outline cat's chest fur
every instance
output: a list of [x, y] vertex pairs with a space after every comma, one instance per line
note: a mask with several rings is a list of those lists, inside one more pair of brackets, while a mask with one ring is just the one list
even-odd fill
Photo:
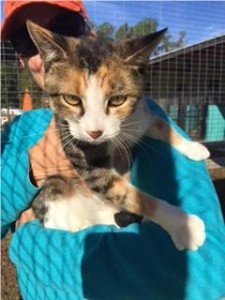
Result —
[[91, 193], [91, 195], [86, 195], [78, 189], [74, 195], [70, 197], [64, 196], [63, 200], [57, 201], [49, 201], [48, 206], [48, 211], [45, 217], [45, 228], [54, 228], [63, 229], [67, 228], [67, 230], [74, 232], [92, 226], [93, 224], [106, 225], [117, 225], [114, 216], [119, 210], [102, 200], [102, 199], [99, 195], [95, 193]]

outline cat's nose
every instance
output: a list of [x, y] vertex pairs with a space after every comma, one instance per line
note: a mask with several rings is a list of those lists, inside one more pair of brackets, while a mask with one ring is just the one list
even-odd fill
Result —
[[101, 131], [87, 131], [87, 132], [93, 139], [97, 139], [104, 133]]

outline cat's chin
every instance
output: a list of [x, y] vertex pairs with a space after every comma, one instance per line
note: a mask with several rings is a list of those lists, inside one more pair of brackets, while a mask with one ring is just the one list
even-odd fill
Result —
[[99, 145], [107, 141], [107, 139], [100, 139], [96, 140], [92, 139], [94, 140], [86, 139], [78, 139], [79, 142], [84, 144], [91, 145]]
[[109, 142], [110, 140], [105, 138], [104, 139], [89, 141], [88, 143], [92, 145], [98, 145]]
[[104, 142], [106, 141], [104, 140], [96, 140], [90, 141], [91, 140], [85, 142], [91, 145], [99, 145], [103, 143]]

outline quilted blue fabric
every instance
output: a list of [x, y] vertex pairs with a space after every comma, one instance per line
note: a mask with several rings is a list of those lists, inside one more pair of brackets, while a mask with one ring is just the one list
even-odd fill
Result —
[[[198, 215], [205, 221], [207, 238], [205, 243], [197, 252], [176, 250], [171, 240], [165, 231], [153, 223], [133, 224], [123, 229], [119, 229], [113, 226], [94, 226], [76, 233], [45, 229], [36, 221], [25, 224], [14, 233], [11, 243], [10, 256], [17, 269], [19, 286], [24, 300], [79, 300], [83, 299], [106, 300], [218, 300], [225, 296], [225, 230], [218, 199], [204, 162], [194, 162], [189, 160], [165, 143], [145, 137], [137, 149], [131, 173], [131, 182], [148, 193], [164, 199], [173, 204], [181, 207], [187, 212]], [[2, 141], [6, 143], [3, 149], [2, 198], [2, 224], [5, 229], [15, 220], [21, 210], [25, 209], [29, 204], [30, 200], [38, 190], [30, 183], [28, 173], [29, 168], [27, 150], [38, 141], [47, 127], [52, 117], [52, 111], [41, 109], [21, 115], [9, 129]], [[153, 102], [149, 101], [148, 105], [156, 113], [160, 115], [174, 126], [161, 109]]]

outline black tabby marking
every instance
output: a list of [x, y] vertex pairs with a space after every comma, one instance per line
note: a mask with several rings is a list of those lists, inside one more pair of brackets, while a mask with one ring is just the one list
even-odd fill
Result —
[[114, 217], [116, 224], [120, 227], [125, 227], [133, 223], [141, 223], [143, 219], [143, 217], [132, 213], [130, 213], [126, 211], [122, 211], [120, 212], [115, 214]]
[[87, 69], [90, 74], [94, 74], [98, 70], [99, 66], [103, 64], [103, 62], [112, 57], [112, 45], [100, 40], [93, 40], [91, 39], [87, 40], [83, 37], [80, 41], [80, 43], [75, 50], [76, 54], [75, 56], [79, 58], [78, 63], [78, 67], [81, 69]]

